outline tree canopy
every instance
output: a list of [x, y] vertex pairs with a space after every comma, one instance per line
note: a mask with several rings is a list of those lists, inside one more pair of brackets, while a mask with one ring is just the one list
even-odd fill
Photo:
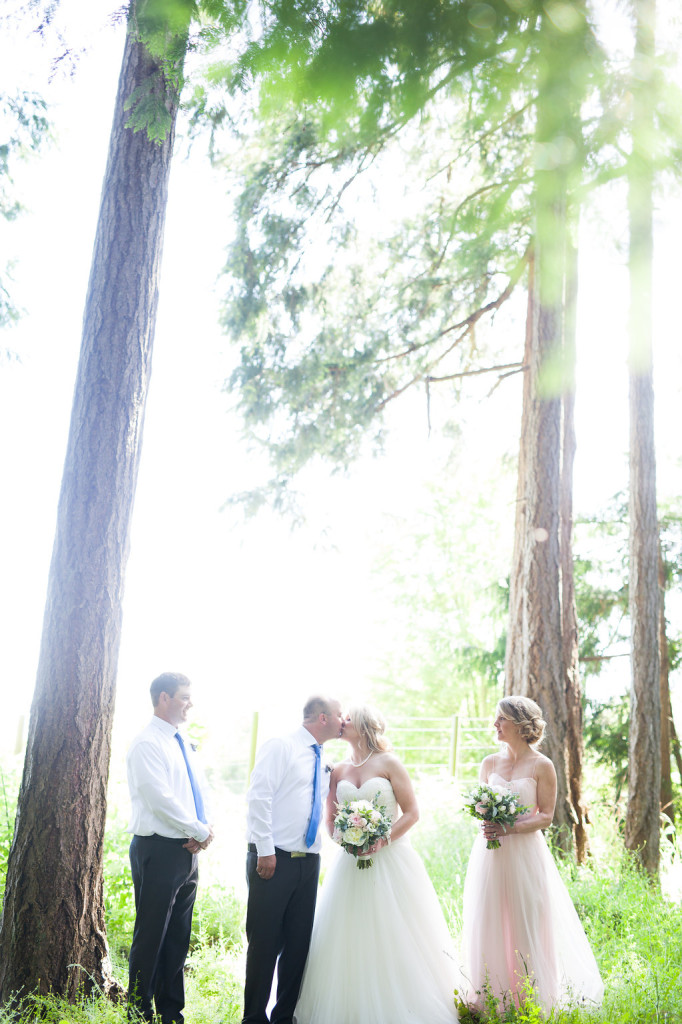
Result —
[[[544, 116], [544, 141], [536, 138], [538, 97], [545, 95], [545, 109], [565, 111], [601, 84], [602, 57], [582, 4], [547, 5], [503, 3], [392, 4], [366, 8], [354, 3], [297, 5], [296, 15], [285, 17], [286, 4], [265, 5], [264, 27], [228, 76], [229, 87], [250, 88], [258, 103], [258, 131], [244, 131], [237, 208], [237, 238], [229, 253], [225, 326], [241, 349], [241, 363], [227, 384], [237, 392], [249, 432], [268, 448], [275, 471], [273, 490], [281, 496], [290, 478], [317, 452], [345, 466], [360, 451], [365, 435], [380, 443], [385, 406], [415, 383], [432, 385], [491, 370], [501, 376], [521, 367], [519, 348], [482, 331], [523, 278], [536, 223], [533, 197], [538, 188], [537, 169], [569, 171], [571, 189], [583, 187], [585, 150], [605, 128], [601, 115], [586, 118], [576, 139], [566, 137], [565, 123]], [[548, 68], [558, 62], [572, 71], [560, 81]], [[370, 182], [363, 196], [359, 184], [361, 174]], [[552, 37], [557, 53], [543, 52]], [[550, 28], [538, 31], [543, 16]]]
[[[0, 123], [3, 133], [3, 138], [0, 144], [0, 216], [6, 221], [12, 221], [22, 211], [22, 203], [17, 197], [15, 185], [16, 170], [21, 160], [36, 152], [45, 142], [49, 127], [46, 102], [42, 97], [34, 93], [23, 91], [16, 94], [0, 94]], [[14, 323], [20, 314], [11, 296], [11, 268], [6, 265], [0, 271], [0, 328]]]

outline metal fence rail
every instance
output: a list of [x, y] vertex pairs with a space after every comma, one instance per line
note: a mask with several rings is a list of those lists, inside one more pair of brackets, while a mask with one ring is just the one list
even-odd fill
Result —
[[[462, 782], [476, 782], [479, 764], [494, 745], [489, 718], [476, 718], [460, 715], [392, 719], [390, 733], [394, 751], [409, 768], [427, 772], [445, 772]], [[252, 770], [258, 745], [258, 712], [254, 712], [251, 725], [249, 760], [245, 774], [247, 781]]]

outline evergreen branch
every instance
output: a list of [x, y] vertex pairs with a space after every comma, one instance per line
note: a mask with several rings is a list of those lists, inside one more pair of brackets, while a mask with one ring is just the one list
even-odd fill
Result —
[[428, 183], [441, 174], [450, 170], [457, 165], [458, 161], [465, 157], [487, 140], [521, 117], [526, 112], [533, 107], [535, 101], [533, 98], [519, 108], [512, 111], [510, 115], [492, 126], [481, 134], [476, 136], [471, 142], [462, 149], [458, 151], [457, 156], [438, 169], [426, 179]]
[[336, 193], [331, 204], [328, 208], [325, 219], [326, 223], [330, 222], [333, 216], [340, 206], [342, 198], [346, 191], [357, 179], [365, 170], [373, 164], [377, 157], [378, 153], [373, 153], [369, 150], [366, 150], [355, 171], [342, 184]]
[[518, 177], [515, 179], [510, 179], [503, 183], [496, 181], [483, 185], [467, 196], [457, 205], [452, 214], [453, 232], [455, 222], [464, 208], [482, 195], [500, 188], [506, 188], [511, 194], [518, 185], [529, 183], [529, 177]]
[[[431, 377], [430, 370], [437, 365], [459, 345], [471, 332], [480, 319], [488, 313], [497, 311], [510, 297], [519, 281], [529, 257], [531, 247], [529, 246], [510, 276], [507, 286], [497, 299], [490, 302], [473, 312], [466, 318], [458, 323], [446, 328], [428, 342], [402, 353], [406, 355], [435, 341], [456, 330], [462, 331], [450, 346], [430, 363], [425, 372], [421, 372], [413, 376], [406, 384], [392, 392], [378, 404], [376, 411], [381, 412], [388, 403], [402, 394], [411, 386], [422, 380], [438, 379]], [[469, 374], [459, 374], [463, 376]]]
[[[495, 311], [500, 308], [511, 295], [519, 281], [529, 257], [530, 245], [524, 255], [518, 262], [510, 276], [508, 284], [498, 298], [477, 309], [462, 321], [445, 328], [434, 336], [417, 345], [413, 345], [397, 353], [388, 355], [374, 361], [376, 365], [402, 359], [430, 346], [452, 331], [463, 330], [463, 334], [444, 352], [431, 363], [431, 367], [435, 366], [459, 344], [475, 325], [486, 313]], [[422, 373], [413, 379], [412, 384], [424, 378]], [[379, 409], [394, 396], [390, 395], [380, 406]], [[401, 394], [403, 389], [395, 394]]]
[[451, 229], [447, 240], [441, 251], [437, 260], [430, 270], [430, 272], [436, 271], [440, 268], [455, 234], [457, 221], [460, 214], [466, 206], [472, 203], [478, 198], [483, 195], [501, 188], [508, 189], [511, 193], [519, 185], [528, 180], [523, 178], [518, 178], [507, 183], [493, 182], [482, 186], [471, 193], [462, 200], [453, 211], [451, 218]]
[[[451, 216], [449, 233], [436, 258], [424, 271], [413, 279], [413, 283], [427, 276], [433, 276], [441, 267], [453, 240], [456, 236], [456, 223], [460, 214], [465, 207], [484, 194], [499, 188], [509, 189], [510, 183], [512, 192], [517, 185], [524, 183], [527, 179], [518, 178], [514, 181], [503, 183], [495, 182], [482, 186], [464, 198], [454, 210]], [[425, 313], [428, 303], [425, 302], [423, 313]]]
[[[505, 370], [510, 370], [514, 373], [519, 372], [526, 369], [526, 365], [522, 362], [512, 362], [514, 363], [503, 364], [455, 373], [437, 377], [433, 376], [427, 376], [426, 379], [427, 384], [447, 381]], [[508, 373], [503, 376], [509, 376], [512, 374]]]
[[458, 324], [445, 329], [429, 342], [423, 344], [430, 344], [454, 330], [462, 329], [455, 341], [442, 353], [432, 360], [425, 372], [417, 373], [405, 384], [391, 393], [377, 405], [376, 412], [381, 412], [389, 402], [398, 397], [413, 385], [424, 379], [428, 380], [432, 379], [429, 371], [439, 363], [457, 347], [471, 332], [477, 323], [486, 313], [497, 310], [511, 295], [520, 277], [527, 260], [528, 250], [511, 276], [507, 286], [498, 298], [475, 311]]
[[497, 380], [493, 386], [489, 391], [486, 397], [490, 398], [501, 384], [509, 377], [520, 372], [525, 372], [529, 369], [529, 365], [525, 363], [519, 363], [517, 369], [512, 369], [505, 373], [500, 374]]
[[[485, 315], [490, 312], [497, 311], [511, 296], [522, 275], [529, 258], [531, 246], [529, 246], [510, 275], [508, 285], [498, 297], [472, 313], [461, 322], [443, 329], [434, 340], [438, 340], [446, 335], [466, 327], [466, 334]], [[458, 338], [453, 345], [442, 354], [438, 361], [448, 354], [459, 342], [462, 338]]]
[[622, 653], [587, 656], [579, 656], [579, 662], [590, 663], [590, 662], [597, 663], [617, 658], [630, 657], [630, 652], [622, 652]]

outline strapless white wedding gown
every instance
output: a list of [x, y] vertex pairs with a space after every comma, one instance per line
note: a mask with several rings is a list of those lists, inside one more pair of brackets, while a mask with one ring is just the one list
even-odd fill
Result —
[[[340, 850], [326, 873], [319, 896], [309, 956], [294, 1019], [297, 1024], [451, 1024], [458, 1019], [454, 1004], [454, 989], [460, 979], [452, 942], [432, 883], [420, 858], [405, 835], [372, 855], [373, 865], [363, 871], [357, 868], [356, 858]], [[377, 776], [366, 781], [359, 789], [345, 779], [337, 783], [338, 803], [351, 799], [373, 799], [377, 793], [393, 819], [398, 805], [389, 780]]]

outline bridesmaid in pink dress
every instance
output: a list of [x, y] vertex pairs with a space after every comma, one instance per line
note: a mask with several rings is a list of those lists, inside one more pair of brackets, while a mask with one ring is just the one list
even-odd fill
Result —
[[[519, 803], [530, 808], [512, 827], [484, 822], [472, 849], [465, 882], [463, 915], [464, 973], [467, 982], [466, 1001], [480, 1011], [484, 1008], [487, 993], [491, 993], [500, 1005], [520, 1004], [531, 984], [535, 999], [546, 1013], [554, 1006], [575, 1003], [599, 1004], [603, 996], [603, 984], [590, 945], [541, 831], [552, 823], [556, 796], [556, 775], [553, 763], [536, 749], [544, 736], [545, 724], [540, 707], [527, 697], [511, 696], [500, 701], [494, 723], [503, 752], [484, 758], [478, 775], [481, 781], [517, 794]], [[486, 850], [486, 840], [500, 839], [500, 849]]]

